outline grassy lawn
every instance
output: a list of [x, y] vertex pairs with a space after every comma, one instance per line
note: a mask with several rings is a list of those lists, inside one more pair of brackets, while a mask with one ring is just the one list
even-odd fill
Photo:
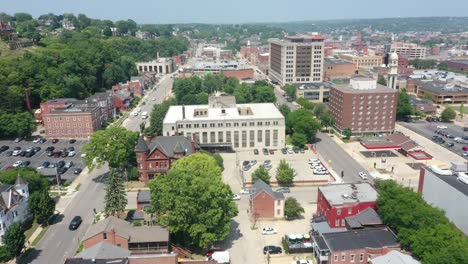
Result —
[[[460, 108], [460, 106], [445, 106], [452, 109], [456, 111], [457, 112], [459, 112]], [[468, 114], [468, 105], [466, 106], [464, 106], [463, 110], [463, 114]]]
[[31, 227], [27, 230], [25, 232], [26, 241], [27, 241], [39, 226], [39, 224], [34, 221]]

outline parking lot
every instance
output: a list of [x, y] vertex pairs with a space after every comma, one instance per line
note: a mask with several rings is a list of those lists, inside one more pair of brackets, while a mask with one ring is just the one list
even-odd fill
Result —
[[[13, 164], [18, 161], [24, 162], [29, 161], [30, 163], [27, 167], [38, 168], [47, 160], [50, 164], [55, 164], [61, 161], [67, 162], [71, 161], [73, 163], [72, 167], [62, 174], [62, 180], [71, 181], [78, 176], [74, 174], [74, 171], [77, 167], [83, 169], [83, 163], [81, 157], [81, 147], [88, 141], [82, 140], [78, 140], [74, 143], [70, 144], [69, 140], [61, 139], [56, 143], [52, 143], [50, 139], [42, 144], [27, 140], [23, 140], [17, 143], [12, 140], [0, 140], [0, 146], [8, 146], [9, 150], [3, 151], [0, 155], [0, 170], [10, 169]], [[61, 150], [73, 146], [76, 153], [73, 157], [62, 157], [56, 158], [47, 155], [46, 150], [49, 146], [53, 146], [57, 150]], [[22, 151], [32, 147], [38, 147], [42, 148], [30, 157], [12, 156], [14, 155], [8, 156], [8, 152], [13, 151], [15, 147], [20, 147]], [[38, 172], [46, 176], [55, 176], [56, 172], [56, 168], [48, 168], [46, 169], [38, 169]]]

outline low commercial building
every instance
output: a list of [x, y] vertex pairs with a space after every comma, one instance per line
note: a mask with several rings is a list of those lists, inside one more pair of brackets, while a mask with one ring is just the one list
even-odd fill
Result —
[[223, 74], [227, 77], [233, 77], [241, 80], [254, 79], [254, 71], [248, 64], [244, 62], [230, 61], [216, 61], [218, 62], [210, 61], [202, 61], [196, 63], [193, 68], [186, 68], [182, 71], [185, 73], [192, 73], [186, 76], [187, 77], [194, 75], [202, 76], [209, 73], [214, 74]]
[[173, 73], [176, 69], [176, 64], [174, 59], [170, 58], [159, 58], [159, 55], [158, 58], [154, 60], [145, 62], [137, 62], [136, 65], [137, 69], [140, 74], [146, 72], [153, 72], [157, 74], [166, 74]]
[[377, 191], [368, 183], [359, 183], [353, 184], [346, 183], [342, 184], [336, 184], [319, 187], [318, 191], [317, 206], [317, 216], [323, 216], [325, 217], [330, 228], [344, 227], [346, 226], [345, 219], [348, 217], [353, 216], [368, 208], [376, 209]]
[[367, 229], [330, 233], [325, 233], [321, 235], [314, 236], [314, 255], [318, 263], [323, 264], [329, 264], [342, 263], [346, 264], [359, 263], [367, 263], [372, 259], [379, 256], [384, 255], [393, 250], [400, 251], [400, 245], [396, 236], [392, 231], [387, 228], [376, 228], [374, 229]]
[[437, 106], [432, 103], [432, 101], [425, 99], [421, 99], [421, 100], [414, 98], [410, 98], [410, 102], [414, 110], [415, 111], [419, 111], [424, 113], [428, 115], [435, 115], [437, 112]]
[[261, 180], [257, 180], [252, 187], [252, 192], [249, 198], [250, 211], [252, 215], [255, 219], [276, 218], [280, 218], [284, 217], [284, 208], [285, 198], [282, 193], [274, 192], [270, 186]]
[[431, 98], [432, 101], [437, 104], [468, 104], [468, 85], [464, 85], [459, 83], [436, 80], [432, 81], [421, 82], [423, 83], [417, 87], [417, 96], [420, 98]]
[[201, 148], [212, 148], [242, 150], [250, 150], [256, 148], [272, 148], [276, 149], [283, 148], [285, 143], [285, 122], [284, 117], [272, 103], [237, 104], [234, 96], [218, 93], [209, 97], [209, 105], [201, 105], [171, 106], [166, 115], [163, 122], [163, 135], [169, 136], [176, 135], [180, 135], [192, 138], [194, 134]]
[[451, 61], [447, 61], [447, 65], [449, 70], [454, 71], [468, 72], [468, 60], [453, 60]]
[[354, 75], [356, 70], [354, 64], [348, 61], [341, 60], [335, 59], [325, 59], [324, 64], [324, 78], [325, 80], [329, 80], [337, 78], [341, 78], [350, 77]]
[[340, 57], [339, 58], [345, 61], [351, 62], [355, 65], [355, 70], [359, 70], [362, 66], [364, 68], [367, 67], [374, 67], [381, 66], [383, 63], [383, 58], [382, 56], [362, 55], [362, 56], [350, 54], [342, 54], [338, 56]]
[[400, 132], [396, 132], [386, 136], [371, 138], [367, 138], [360, 142], [362, 146], [369, 150], [386, 150], [393, 149], [398, 150], [402, 154], [410, 157], [416, 160], [431, 160], [432, 156], [424, 151], [426, 150], [409, 137]]
[[296, 98], [304, 98], [314, 103], [324, 103], [329, 102], [330, 92], [330, 84], [326, 82], [320, 82], [318, 83], [312, 83], [296, 84], [297, 89], [296, 90]]
[[115, 93], [124, 90], [128, 91], [132, 96], [133, 97], [139, 97], [143, 96], [144, 91], [143, 87], [144, 87], [142, 83], [138, 80], [133, 80], [135, 81], [128, 81], [125, 83], [120, 83], [116, 85], [112, 86], [112, 92]]
[[351, 79], [349, 84], [343, 84], [339, 85], [335, 84], [331, 86], [329, 103], [330, 111], [336, 121], [335, 128], [341, 132], [345, 129], [350, 128], [353, 134], [367, 134], [386, 133], [393, 132], [395, 127], [398, 93], [397, 89], [392, 89], [377, 83], [375, 79], [364, 77], [355, 77]]
[[139, 180], [143, 182], [147, 182], [159, 174], [166, 174], [169, 170], [173, 162], [182, 157], [187, 156], [199, 150], [196, 142], [192, 137], [176, 136], [159, 136], [148, 143], [141, 136], [138, 140], [135, 150], [137, 158], [138, 176]]
[[422, 195], [423, 199], [428, 203], [444, 211], [447, 218], [452, 222], [463, 232], [468, 236], [468, 210], [463, 209], [459, 206], [468, 204], [468, 172], [467, 165], [464, 163], [453, 162], [450, 169], [442, 169], [436, 166], [422, 167], [420, 171], [418, 190]]

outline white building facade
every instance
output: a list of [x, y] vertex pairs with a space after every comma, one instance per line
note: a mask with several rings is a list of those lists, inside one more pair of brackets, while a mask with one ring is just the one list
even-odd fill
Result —
[[12, 224], [16, 222], [22, 222], [32, 215], [29, 210], [29, 206], [28, 201], [29, 195], [28, 184], [24, 182], [24, 180], [19, 175], [14, 185], [0, 185], [0, 244], [2, 244], [2, 238], [6, 231], [10, 226]]
[[188, 137], [196, 136], [201, 147], [230, 147], [234, 150], [248, 150], [258, 148], [279, 149], [284, 147], [285, 143], [285, 119], [273, 103], [242, 104], [236, 104], [234, 96], [217, 94], [219, 95], [210, 96], [208, 105], [171, 106], [167, 113], [163, 122], [163, 136], [182, 135]]
[[164, 74], [173, 73], [176, 69], [176, 64], [174, 59], [170, 58], [159, 58], [157, 59], [152, 61], [144, 62], [136, 62], [136, 64], [139, 74], [146, 72], [153, 72], [159, 74]]

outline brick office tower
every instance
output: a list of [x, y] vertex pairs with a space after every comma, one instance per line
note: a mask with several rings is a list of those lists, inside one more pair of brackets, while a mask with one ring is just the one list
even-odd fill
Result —
[[269, 74], [271, 79], [277, 82], [282, 86], [289, 83], [300, 83], [321, 82], [323, 79], [323, 63], [324, 37], [317, 35], [308, 36], [304, 35], [300, 35], [296, 36], [289, 36], [282, 40], [270, 40], [270, 63]]
[[351, 79], [349, 84], [343, 85], [333, 85], [330, 90], [329, 108], [336, 121], [335, 128], [341, 132], [345, 129], [350, 128], [354, 134], [367, 134], [386, 133], [393, 132], [395, 125], [398, 96], [398, 91], [384, 86], [377, 83], [375, 79], [364, 77], [355, 77]]

